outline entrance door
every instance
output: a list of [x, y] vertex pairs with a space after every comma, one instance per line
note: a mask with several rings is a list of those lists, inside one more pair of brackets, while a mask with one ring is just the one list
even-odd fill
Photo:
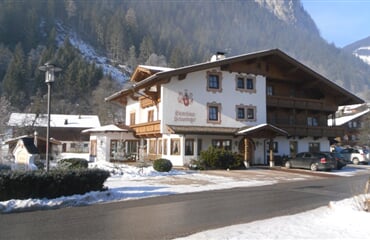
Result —
[[[253, 159], [254, 156], [253, 143], [250, 139], [247, 138], [248, 149], [247, 156], [247, 160], [250, 164], [254, 164]], [[239, 143], [239, 152], [243, 157], [244, 160], [245, 152], [245, 139], [242, 139]]]

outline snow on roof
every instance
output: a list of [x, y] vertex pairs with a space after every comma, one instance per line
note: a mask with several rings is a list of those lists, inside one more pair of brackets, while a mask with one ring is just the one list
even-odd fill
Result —
[[288, 134], [289, 133], [284, 130], [270, 124], [264, 123], [262, 124], [261, 124], [254, 126], [243, 129], [237, 132], [239, 134], [243, 134], [251, 132], [255, 130], [265, 128], [269, 128], [277, 132], [280, 132], [281, 134], [288, 135]]
[[[367, 109], [363, 111], [356, 114], [350, 115], [339, 117], [335, 119], [335, 126], [340, 126], [351, 121], [352, 120], [357, 118], [369, 112], [370, 110], [368, 107]], [[333, 126], [333, 122], [332, 119], [328, 119], [328, 126]]]
[[128, 132], [128, 129], [123, 129], [113, 124], [109, 124], [111, 125], [107, 125], [95, 128], [86, 129], [81, 132], [83, 133], [88, 133], [105, 132]]
[[[98, 115], [77, 115], [55, 114], [50, 114], [50, 127], [69, 128], [91, 128], [100, 127], [100, 123]], [[47, 114], [41, 114], [37, 115], [33, 113], [12, 113], [9, 120], [8, 125], [15, 127], [15, 126], [20, 127], [28, 126], [43, 127], [47, 127]]]
[[150, 70], [165, 72], [166, 71], [174, 70], [174, 68], [163, 67], [157, 66], [141, 65], [137, 66], [143, 68]]

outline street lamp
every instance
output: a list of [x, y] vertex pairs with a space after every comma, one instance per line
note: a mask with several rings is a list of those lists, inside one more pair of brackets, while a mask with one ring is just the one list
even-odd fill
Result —
[[39, 67], [39, 71], [40, 70], [45, 72], [45, 83], [47, 84], [48, 88], [47, 107], [47, 120], [46, 147], [46, 171], [49, 171], [49, 155], [50, 135], [50, 119], [51, 99], [51, 86], [55, 79], [54, 74], [56, 72], [62, 71], [60, 70], [62, 69], [55, 66], [56, 65], [47, 62], [42, 66]]

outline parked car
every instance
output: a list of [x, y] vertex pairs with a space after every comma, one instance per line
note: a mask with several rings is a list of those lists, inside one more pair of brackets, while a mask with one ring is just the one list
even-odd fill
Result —
[[327, 156], [326, 154], [318, 152], [316, 153], [306, 152], [302, 152], [297, 154], [295, 158], [289, 158], [285, 160], [284, 166], [287, 168], [300, 168], [309, 169], [313, 171], [321, 170], [330, 171], [330, 170], [335, 168], [336, 166], [335, 160], [330, 156]]
[[347, 162], [357, 165], [361, 163], [366, 164], [368, 164], [369, 160], [369, 154], [364, 152], [364, 150], [360, 149], [351, 148], [347, 148], [340, 151], [340, 155], [341, 153]]
[[347, 162], [343, 156], [343, 155], [338, 152], [322, 152], [327, 155], [328, 155], [334, 159], [336, 163], [335, 168], [335, 169], [339, 170], [343, 168], [343, 167], [347, 165]]

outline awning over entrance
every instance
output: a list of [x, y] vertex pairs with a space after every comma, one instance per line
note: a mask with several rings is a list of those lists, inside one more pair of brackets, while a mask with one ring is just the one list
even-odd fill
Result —
[[256, 126], [250, 127], [245, 127], [241, 128], [237, 131], [236, 135], [241, 135], [252, 138], [274, 138], [277, 136], [288, 136], [288, 132], [284, 130], [270, 124], [261, 124]]

